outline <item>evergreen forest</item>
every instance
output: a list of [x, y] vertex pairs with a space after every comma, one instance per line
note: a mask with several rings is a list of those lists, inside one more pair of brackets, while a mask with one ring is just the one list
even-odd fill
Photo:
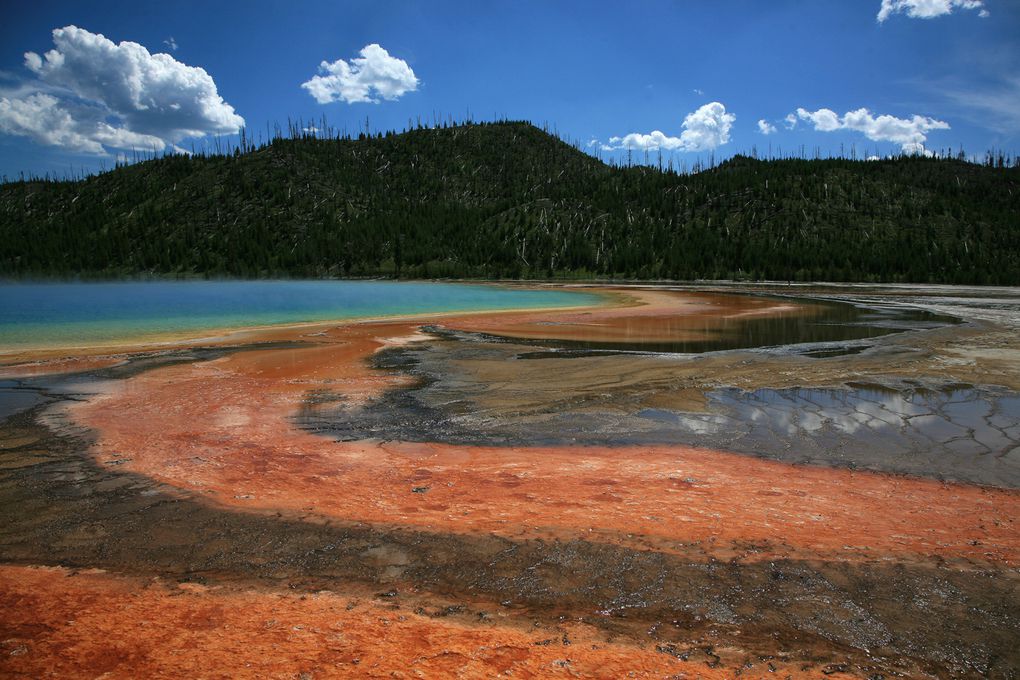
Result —
[[564, 278], [577, 279], [745, 279], [1020, 284], [1020, 166], [990, 155], [984, 165], [955, 158], [903, 157], [875, 160], [735, 157], [688, 173], [655, 164], [605, 163], [527, 122], [503, 122], [420, 127], [401, 133], [347, 135], [298, 132], [256, 145], [245, 139], [230, 153], [161, 156], [75, 180], [29, 179], [0, 183], [0, 275], [7, 278], [242, 277]]

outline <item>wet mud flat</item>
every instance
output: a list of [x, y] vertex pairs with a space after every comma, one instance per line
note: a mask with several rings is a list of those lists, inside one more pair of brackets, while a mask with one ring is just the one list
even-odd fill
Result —
[[[0, 608], [19, 614], [3, 618], [1, 669], [32, 675], [53, 659], [71, 663], [64, 674], [96, 673], [101, 664], [82, 647], [51, 648], [70, 612], [117, 601], [132, 587], [182, 629], [209, 629], [205, 652], [230, 664], [227, 628], [245, 630], [251, 644], [272, 637], [280, 677], [425, 673], [492, 677], [496, 673], [660, 677], [1017, 677], [1020, 618], [1014, 495], [1000, 470], [993, 489], [911, 482], [869, 473], [847, 477], [846, 461], [816, 460], [876, 503], [899, 491], [917, 502], [914, 532], [924, 535], [924, 517], [957, 505], [974, 516], [967, 545], [943, 551], [940, 537], [891, 551], [889, 536], [855, 536], [840, 554], [807, 550], [795, 506], [812, 504], [811, 483], [782, 489], [778, 475], [825, 481], [825, 467], [748, 463], [740, 492], [682, 475], [665, 481], [660, 508], [680, 512], [705, 494], [722, 494], [736, 519], [762, 505], [771, 509], [755, 538], [705, 532], [702, 523], [646, 537], [647, 511], [621, 489], [649, 459], [641, 458], [643, 436], [665, 457], [691, 419], [720, 417], [743, 423], [745, 409], [761, 409], [768, 417], [750, 439], [769, 440], [784, 432], [777, 405], [814, 403], [821, 426], [795, 419], [794, 443], [816, 431], [851, 435], [841, 417], [878, 429], [868, 418], [926, 408], [962, 426], [990, 419], [1008, 441], [1012, 389], [1009, 334], [995, 327], [952, 327], [881, 337], [860, 353], [818, 358], [794, 352], [715, 352], [697, 358], [623, 352], [532, 361], [521, 357], [536, 345], [474, 335], [458, 327], [474, 324], [491, 336], [500, 323], [480, 317], [452, 322], [415, 343], [357, 345], [355, 332], [315, 340], [315, 346], [189, 357], [163, 365], [123, 363], [119, 375], [93, 373], [72, 390], [46, 387], [45, 403], [15, 406], [0, 430]], [[458, 511], [471, 493], [453, 476], [501, 456], [499, 446], [510, 452], [495, 469], [489, 504], [508, 518], [507, 530], [489, 531]], [[146, 447], [182, 456], [196, 437], [211, 450], [191, 466], [145, 473]], [[356, 519], [374, 498], [399, 489], [407, 510], [394, 521]], [[142, 624], [107, 628], [153, 650], [167, 650], [166, 641], [139, 633], [154, 617], [120, 609], [116, 616]], [[267, 421], [288, 412], [274, 439], [244, 439], [260, 423], [239, 418], [245, 401]], [[124, 392], [90, 410], [90, 379], [124, 383]], [[173, 661], [135, 658], [112, 670], [122, 675], [171, 668]], [[999, 397], [998, 411], [958, 410], [968, 391]], [[578, 463], [573, 473], [542, 472], [546, 454]], [[574, 511], [590, 513], [597, 531], [584, 531], [562, 520]], [[598, 525], [597, 516], [615, 505], [630, 525]], [[188, 475], [228, 473], [222, 484], [191, 486]], [[422, 323], [374, 330], [379, 338], [412, 334]], [[401, 469], [393, 480], [371, 471], [376, 457]], [[309, 506], [305, 510], [267, 492], [287, 488]], [[278, 387], [298, 401], [264, 401], [260, 392]], [[534, 449], [532, 478], [512, 459]], [[590, 450], [596, 444], [610, 444], [593, 473]], [[109, 427], [140, 416], [122, 435], [111, 441]], [[276, 638], [276, 619], [289, 621], [294, 635]], [[338, 356], [337, 374], [320, 371], [321, 360]], [[592, 498], [578, 497], [572, 480], [591, 485]], [[738, 461], [705, 449], [698, 460]], [[903, 403], [885, 404], [882, 389], [893, 390]], [[341, 469], [322, 487], [323, 471], [341, 463]], [[541, 533], [522, 531], [536, 520], [550, 525]], [[41, 384], [18, 382], [12, 390], [44, 390]], [[577, 508], [559, 505], [558, 495], [573, 495]], [[386, 639], [400, 625], [401, 650]], [[25, 571], [25, 565], [46, 565], [64, 570]], [[694, 455], [677, 447], [678, 462]], [[324, 651], [309, 660], [309, 644]]]
[[933, 381], [931, 385], [909, 384], [849, 383], [838, 388], [759, 389], [749, 392], [730, 388], [710, 391], [708, 413], [684, 413], [653, 409], [642, 410], [636, 416], [670, 424], [681, 433], [678, 439], [697, 438], [709, 446], [798, 463], [830, 464], [1010, 488], [1020, 488], [1020, 394], [1007, 390]]
[[[648, 382], [637, 377], [632, 385], [603, 383], [604, 373], [591, 373], [589, 385], [575, 385], [545, 403], [515, 404], [515, 398], [539, 390], [543, 379], [523, 368], [519, 376], [503, 375], [499, 387], [473, 378], [482, 363], [497, 371], [530, 358], [530, 351], [503, 338], [431, 329], [437, 341], [384, 350], [372, 358], [376, 368], [412, 376], [416, 381], [357, 408], [350, 408], [339, 394], [313, 393], [295, 420], [302, 428], [344, 441], [371, 439], [514, 446], [678, 444], [739, 452], [784, 462], [831, 465], [1009, 488], [1020, 488], [1020, 393], [1002, 387], [950, 382], [933, 376], [920, 379], [847, 380], [832, 386], [741, 389], [676, 377], [670, 386], [649, 389]], [[644, 357], [625, 353], [566, 355], [578, 363], [590, 363], [596, 358], [619, 369], [605, 372], [614, 377], [634, 373], [656, 373], [659, 381], [678, 365], [685, 371], [698, 363], [686, 357], [677, 363], [667, 355]], [[654, 397], [671, 388], [673, 393], [696, 393], [697, 409], [681, 403], [673, 409], [655, 405]]]
[[565, 349], [574, 357], [586, 356], [584, 351], [689, 354], [760, 348], [787, 348], [807, 356], [826, 357], [857, 353], [870, 347], [867, 340], [905, 331], [926, 330], [954, 325], [960, 321], [956, 317], [919, 308], [873, 302], [867, 305], [853, 302], [762, 293], [744, 298], [751, 303], [735, 304], [732, 296], [703, 294], [700, 313], [683, 315], [625, 318], [622, 323], [588, 323], [580, 317], [562, 322], [538, 322], [508, 325], [499, 332], [475, 335], [489, 341], [505, 341], [536, 346], [546, 350], [521, 354], [520, 359], [552, 358]]
[[[1020, 632], [1018, 574], [991, 564], [872, 563], [852, 565], [828, 562], [715, 560], [693, 545], [686, 555], [668, 555], [576, 539], [521, 541], [483, 535], [438, 534], [387, 526], [368, 526], [225, 510], [142, 477], [98, 467], [86, 455], [89, 434], [45, 415], [50, 427], [39, 425], [44, 406], [7, 418], [0, 431], [0, 510], [4, 514], [0, 536], [0, 557], [7, 564], [53, 565], [73, 569], [101, 568], [125, 575], [157, 576], [168, 581], [306, 593], [347, 589], [399, 611], [437, 613], [479, 625], [500, 616], [500, 624], [528, 632], [534, 643], [564, 645], [563, 622], [585, 625], [602, 643], [655, 651], [705, 669], [792, 667], [811, 674], [849, 671], [869, 677], [929, 672], [937, 675], [1006, 677], [1019, 661], [1013, 643]], [[0, 624], [5, 640], [26, 638], [25, 628]]]

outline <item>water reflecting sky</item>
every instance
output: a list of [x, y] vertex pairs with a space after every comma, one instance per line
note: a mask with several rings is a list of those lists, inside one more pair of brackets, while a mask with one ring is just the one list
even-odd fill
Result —
[[1020, 394], [965, 386], [948, 386], [938, 389], [905, 386], [895, 389], [872, 384], [861, 384], [838, 388], [810, 388], [742, 390], [730, 388], [711, 391], [708, 413], [680, 413], [648, 409], [638, 415], [675, 427], [680, 438], [786, 460], [814, 462], [839, 462], [858, 467], [899, 471], [1010, 486], [1020, 486]]

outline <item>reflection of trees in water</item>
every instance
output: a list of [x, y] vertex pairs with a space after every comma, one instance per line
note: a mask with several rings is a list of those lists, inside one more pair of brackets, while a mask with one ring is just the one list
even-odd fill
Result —
[[731, 318], [716, 318], [695, 323], [681, 316], [664, 316], [654, 325], [642, 318], [640, 332], [622, 334], [621, 339], [605, 340], [605, 328], [594, 327], [589, 338], [578, 332], [573, 338], [513, 338], [515, 343], [554, 348], [682, 353], [698, 353], [762, 347], [780, 347], [788, 345], [824, 345], [810, 350], [820, 356], [856, 353], [862, 348], [842, 345], [826, 348], [823, 343], [841, 343], [878, 337], [901, 331], [937, 327], [955, 323], [952, 318], [924, 310], [900, 306], [872, 306], [866, 308], [843, 302], [782, 298], [809, 306], [814, 312], [810, 314], [795, 312]]

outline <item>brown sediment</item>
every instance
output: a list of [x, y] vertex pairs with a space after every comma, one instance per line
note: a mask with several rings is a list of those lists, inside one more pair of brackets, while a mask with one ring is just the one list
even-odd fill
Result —
[[[1020, 488], [1020, 461], [1008, 451], [1020, 446], [1020, 395], [1005, 388], [948, 381], [939, 376], [889, 377], [845, 373], [848, 364], [835, 359], [819, 361], [783, 348], [775, 352], [709, 354], [692, 357], [622, 353], [535, 352], [531, 347], [478, 335], [431, 330], [437, 341], [387, 349], [371, 359], [376, 368], [417, 378], [414, 386], [391, 390], [362, 406], [352, 406], [323, 394], [309, 397], [294, 421], [306, 430], [343, 441], [388, 440], [479, 446], [637, 447], [644, 445], [721, 449], [789, 463], [824, 465], [1015, 489]], [[727, 381], [767, 380], [774, 375], [778, 387], [729, 387]], [[798, 375], [833, 379], [831, 383], [781, 386]], [[877, 345], [848, 366], [876, 364]]]
[[[716, 544], [728, 556], [735, 541], [770, 545], [754, 553], [758, 559], [810, 555], [854, 560], [914, 554], [991, 560], [1020, 565], [1020, 496], [1016, 492], [940, 483], [936, 481], [816, 467], [797, 467], [728, 453], [677, 447], [473, 447], [428, 443], [376, 442], [335, 443], [295, 430], [288, 417], [298, 403], [273, 390], [273, 383], [248, 377], [238, 380], [232, 366], [158, 370], [145, 378], [159, 383], [127, 386], [124, 394], [73, 407], [74, 417], [101, 433], [94, 450], [99, 461], [129, 459], [120, 466], [171, 485], [207, 494], [213, 502], [238, 508], [303, 512], [358, 521], [398, 523], [440, 530], [494, 532], [509, 536], [582, 533], [621, 543], [669, 550], [669, 542]], [[372, 390], [371, 386], [341, 386], [354, 400]]]
[[371, 369], [365, 359], [391, 339], [412, 335], [417, 325], [399, 322], [342, 326], [316, 339], [323, 344], [307, 349], [244, 352], [208, 362], [155, 370], [121, 382], [109, 393], [69, 407], [74, 420], [98, 432], [94, 453], [98, 461], [118, 460], [120, 467], [174, 486], [206, 494], [213, 503], [252, 510], [304, 512], [356, 521], [396, 523], [449, 531], [494, 532], [509, 536], [581, 534], [668, 551], [670, 542], [707, 544], [729, 555], [735, 542], [768, 543], [755, 557], [806, 556], [857, 560], [916, 554], [1020, 564], [1020, 495], [1014, 492], [821, 467], [795, 467], [729, 453], [685, 447], [493, 447], [401, 442], [333, 442], [296, 429], [291, 418], [309, 393], [335, 393], [356, 405], [408, 379]]
[[648, 343], [707, 340], [736, 321], [752, 318], [808, 316], [818, 313], [820, 306], [802, 301], [793, 302], [772, 298], [689, 292], [679, 294], [675, 292], [638, 289], [615, 292], [623, 303], [613, 307], [552, 314], [532, 311], [467, 319], [451, 319], [442, 323], [449, 329], [491, 333], [509, 337], [529, 339], [576, 340], [611, 343], [629, 341]]
[[[402, 606], [370, 590], [348, 587], [341, 592], [292, 593], [120, 577], [98, 572], [71, 572], [63, 568], [0, 567], [0, 606], [6, 614], [0, 625], [0, 671], [12, 676], [41, 677], [101, 676], [106, 678], [209, 677], [254, 678], [343, 677], [633, 677], [638, 678], [699, 677], [708, 680], [731, 678], [735, 669], [720, 667], [712, 651], [692, 650], [682, 659], [668, 649], [608, 639], [602, 632], [582, 623], [566, 622], [556, 626], [507, 625], [498, 621], [467, 620], [458, 604], [426, 608]], [[770, 656], [747, 664], [742, 673], [775, 674], [789, 678], [811, 678], [822, 672], [832, 678], [854, 677], [834, 667], [799, 668], [799, 664]]]
[[924, 561], [884, 563], [713, 560], [693, 545], [682, 555], [617, 547], [572, 536], [563, 540], [505, 539], [494, 535], [446, 533], [325, 520], [313, 515], [303, 520], [215, 508], [201, 498], [139, 476], [95, 466], [82, 449], [89, 434], [71, 428], [59, 434], [41, 427], [30, 414], [17, 414], [3, 425], [0, 476], [0, 554], [5, 562], [106, 568], [122, 573], [262, 591], [314, 593], [324, 589], [358, 592], [368, 583], [391, 606], [476, 624], [487, 622], [542, 632], [542, 639], [560, 639], [565, 622], [583, 623], [618, 642], [734, 671], [775, 657], [814, 673], [845, 664], [859, 674], [914, 674], [915, 669], [933, 666], [967, 676], [973, 668], [1000, 669], [1014, 661], [1010, 630], [1018, 626], [1016, 596], [1010, 577], [991, 565], [926, 565]]
[[66, 373], [90, 371], [117, 365], [124, 361], [124, 357], [107, 355], [66, 357], [66, 351], [60, 352], [49, 358], [43, 353], [36, 351], [25, 357], [20, 357], [12, 363], [0, 366], [0, 379], [14, 379]]
[[[355, 407], [413, 383], [411, 375], [372, 369], [367, 361], [378, 349], [419, 339], [420, 319], [263, 331], [247, 339], [309, 342], [310, 347], [251, 350], [206, 361], [157, 367], [114, 383], [103, 394], [45, 410], [44, 420], [58, 433], [94, 439], [88, 451], [98, 468], [62, 455], [49, 459], [32, 431], [9, 433], [0, 488], [12, 524], [0, 533], [0, 561], [103, 566], [129, 574], [201, 577], [217, 591], [104, 576], [0, 566], [3, 636], [14, 651], [0, 665], [28, 675], [57, 659], [61, 673], [187, 674], [192, 668], [178, 650], [198, 646], [211, 651], [201, 667], [232, 664], [238, 651], [251, 650], [256, 675], [343, 674], [357, 649], [359, 674], [402, 672], [489, 677], [509, 669], [518, 677], [564, 674], [713, 677], [758, 676], [866, 677], [884, 673], [1008, 677], [1018, 660], [1008, 632], [1018, 627], [1015, 576], [1020, 559], [1020, 494], [1014, 491], [839, 469], [790, 465], [720, 451], [680, 446], [486, 446], [394, 441], [335, 442], [299, 429], [292, 416], [311, 400], [336, 401]], [[496, 413], [615, 393], [607, 404], [697, 402], [697, 394], [715, 385], [831, 384], [861, 374], [980, 379], [998, 370], [1007, 386], [1019, 370], [995, 354], [972, 353], [970, 362], [952, 362], [953, 353], [1003, 337], [1001, 329], [965, 327], [882, 344], [881, 352], [827, 361], [739, 352], [690, 362], [619, 356], [577, 360], [461, 362], [493, 391], [471, 392], [474, 407]], [[698, 296], [623, 291], [645, 305], [590, 312], [510, 313], [443, 319], [446, 328], [522, 337], [550, 329], [583, 335], [593, 318], [615, 340], [637, 319], [647, 333], [686, 333], [664, 317], [696, 312]], [[96, 640], [117, 636], [138, 653], [113, 667]], [[441, 618], [419, 613], [478, 601], [486, 616]], [[801, 314], [771, 300], [755, 299], [733, 314]], [[262, 633], [273, 608], [285, 612], [291, 634]], [[365, 582], [392, 583], [401, 591], [374, 597]], [[567, 628], [572, 645], [541, 644]], [[63, 623], [71, 610], [83, 612], [72, 627]], [[304, 595], [280, 593], [281, 580]], [[330, 647], [339, 626], [343, 645]]]

